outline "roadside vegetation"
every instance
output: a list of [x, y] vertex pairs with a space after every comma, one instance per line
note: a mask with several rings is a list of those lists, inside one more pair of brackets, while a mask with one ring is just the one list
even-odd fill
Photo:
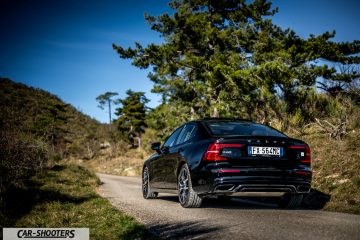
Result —
[[[50, 93], [29, 87], [23, 84], [13, 82], [8, 79], [0, 78], [0, 85], [0, 198], [0, 222], [1, 236], [3, 227], [89, 227], [91, 239], [147, 239], [151, 237], [141, 224], [131, 217], [126, 215], [113, 207], [108, 200], [101, 197], [97, 194], [97, 188], [100, 183], [95, 174], [78, 161], [88, 161], [98, 155], [103, 143], [114, 138], [110, 133], [109, 126], [103, 125], [83, 114]], [[64, 160], [70, 158], [77, 159], [76, 164], [72, 164]]]
[[321, 134], [313, 134], [301, 137], [301, 138], [309, 143], [312, 149], [313, 187], [314, 188], [324, 193], [331, 195], [331, 199], [325, 207], [325, 210], [360, 214], [360, 158], [360, 154], [358, 150], [360, 146], [360, 130], [358, 127], [356, 130], [352, 130], [344, 139], [340, 140], [331, 139], [325, 135]]
[[60, 164], [40, 172], [35, 176], [28, 180], [26, 187], [9, 192], [6, 196], [7, 204], [4, 212], [1, 213], [0, 222], [1, 227], [51, 227], [55, 228], [60, 227], [82, 227], [89, 228], [90, 232], [90, 239], [149, 239], [150, 237], [142, 225], [132, 217], [120, 212], [112, 206], [108, 200], [101, 197], [96, 193], [96, 188], [100, 183], [96, 175], [82, 166], [70, 164]]

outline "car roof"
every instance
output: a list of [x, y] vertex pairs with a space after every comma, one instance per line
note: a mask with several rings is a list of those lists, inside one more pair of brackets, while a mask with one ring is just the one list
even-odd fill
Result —
[[197, 122], [201, 124], [208, 135], [213, 135], [207, 123], [215, 122], [236, 122], [251, 123], [256, 124], [256, 123], [252, 121], [247, 119], [229, 118], [203, 118], [190, 122]]
[[218, 122], [225, 121], [232, 121], [241, 122], [254, 123], [256, 123], [251, 120], [247, 119], [231, 118], [205, 118], [197, 120], [201, 122], [220, 121]]
[[210, 129], [207, 123], [209, 123], [214, 122], [212, 123], [221, 122], [234, 122], [251, 124], [258, 125], [262, 125], [272, 129], [282, 134], [287, 137], [288, 137], [286, 134], [268, 125], [263, 124], [259, 123], [253, 121], [248, 119], [230, 118], [204, 118], [191, 122], [200, 122], [205, 128], [208, 134], [213, 135], [214, 135]]

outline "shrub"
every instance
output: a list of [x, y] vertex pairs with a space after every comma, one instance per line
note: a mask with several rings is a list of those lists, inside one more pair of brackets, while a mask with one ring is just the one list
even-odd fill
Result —
[[4, 193], [11, 185], [18, 186], [22, 184], [23, 179], [41, 169], [49, 164], [48, 159], [48, 151], [47, 144], [38, 139], [32, 138], [28, 135], [22, 135], [19, 133], [12, 131], [0, 131], [0, 154], [1, 158], [0, 165], [0, 195]]

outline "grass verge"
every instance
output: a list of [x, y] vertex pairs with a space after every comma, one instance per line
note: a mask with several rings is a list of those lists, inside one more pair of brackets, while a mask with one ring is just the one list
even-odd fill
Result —
[[302, 137], [307, 143], [309, 143], [312, 150], [312, 158], [313, 178], [312, 187], [331, 196], [331, 201], [325, 206], [324, 210], [360, 214], [360, 179], [359, 175], [360, 171], [360, 154], [359, 150], [360, 146], [360, 131], [357, 129], [350, 133], [343, 140], [335, 140], [323, 135], [310, 135]]
[[99, 196], [96, 192], [96, 188], [99, 184], [99, 180], [94, 173], [81, 166], [72, 164], [58, 165], [37, 175], [31, 179], [27, 186], [20, 189], [16, 189], [6, 195], [6, 199], [2, 199], [8, 203], [2, 210], [0, 214], [0, 219], [1, 231], [3, 227], [85, 227], [90, 229], [90, 239], [149, 239], [151, 237], [141, 224], [131, 217], [119, 211], [112, 206], [109, 201]]

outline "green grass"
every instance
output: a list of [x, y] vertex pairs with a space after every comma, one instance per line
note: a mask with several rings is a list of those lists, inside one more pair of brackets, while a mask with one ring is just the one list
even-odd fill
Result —
[[136, 221], [133, 217], [127, 215], [114, 208], [107, 200], [99, 196], [96, 191], [99, 181], [95, 174], [83, 167], [78, 165], [70, 164], [72, 165], [58, 165], [53, 168], [35, 176], [26, 188], [19, 191], [17, 190], [12, 193], [14, 199], [1, 214], [0, 224], [4, 227], [85, 227], [90, 229], [90, 239], [147, 239], [152, 238], [142, 225]]

